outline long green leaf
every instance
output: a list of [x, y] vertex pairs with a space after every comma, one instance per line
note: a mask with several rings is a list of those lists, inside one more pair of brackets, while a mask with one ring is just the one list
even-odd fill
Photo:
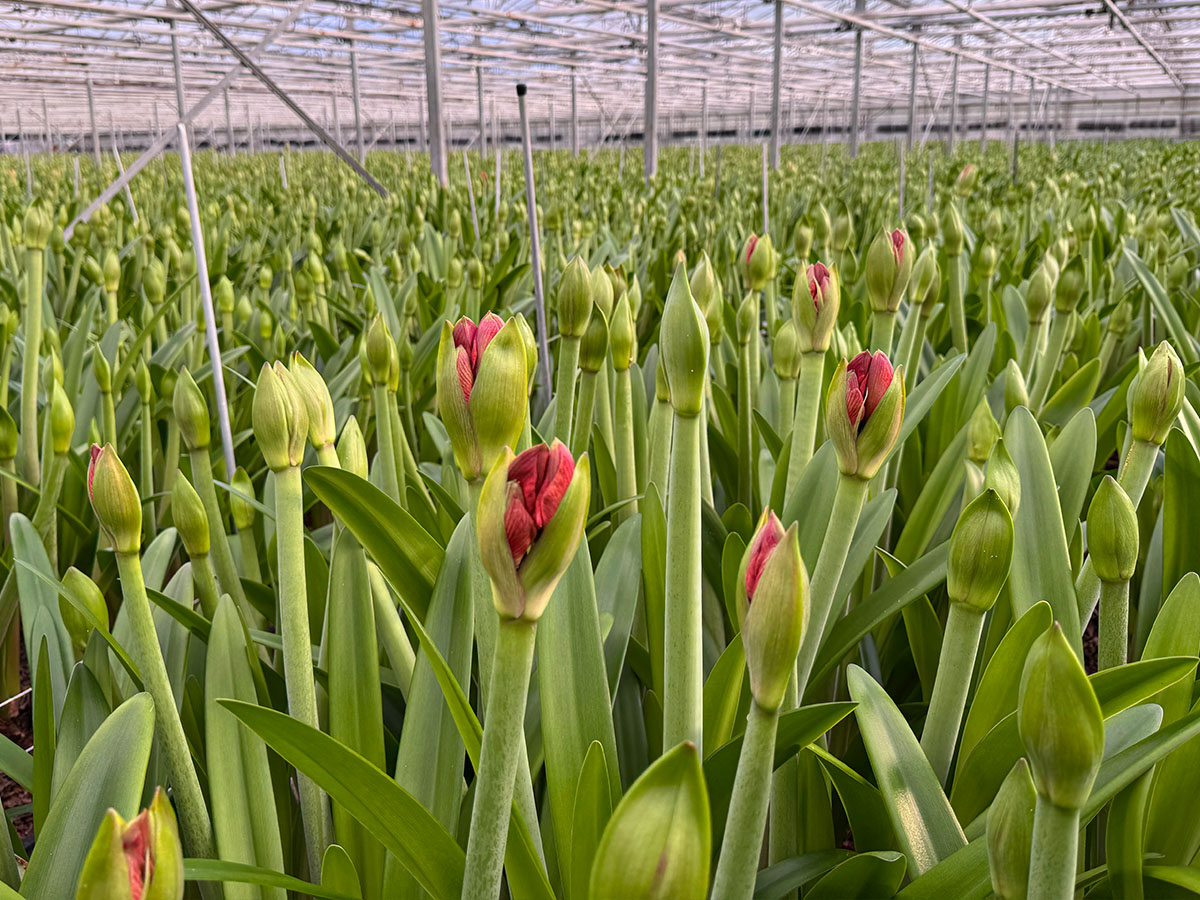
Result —
[[321, 900], [359, 900], [359, 898], [268, 869], [225, 860], [197, 859], [184, 859], [184, 876], [186, 881], [199, 882], [223, 882], [226, 899], [236, 895], [230, 885], [238, 884], [275, 889], [275, 895], [281, 895], [287, 891]]

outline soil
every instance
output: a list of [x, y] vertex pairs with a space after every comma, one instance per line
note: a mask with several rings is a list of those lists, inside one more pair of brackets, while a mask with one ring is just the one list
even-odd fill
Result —
[[[30, 685], [30, 678], [23, 645], [20, 652], [20, 692], [17, 699], [0, 708], [0, 733], [23, 749], [32, 748], [33, 740], [31, 694], [25, 692]], [[31, 793], [5, 774], [0, 773], [0, 799], [5, 810], [31, 803]], [[15, 818], [13, 823], [19, 837], [28, 844], [32, 837], [33, 829], [32, 812], [26, 812]]]

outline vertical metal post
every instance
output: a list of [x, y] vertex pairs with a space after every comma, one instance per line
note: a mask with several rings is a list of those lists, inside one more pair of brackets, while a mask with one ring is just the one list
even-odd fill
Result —
[[526, 87], [523, 83], [517, 85], [517, 91], [522, 135], [528, 221], [530, 230], [530, 259], [533, 276], [540, 373], [538, 388], [539, 407], [544, 410], [549, 401], [550, 375], [550, 357], [547, 340], [547, 326], [540, 259], [540, 247], [530, 134], [526, 104]]
[[781, 95], [782, 40], [783, 26], [783, 0], [774, 0], [774, 33], [772, 83], [771, 125], [770, 152], [772, 168], [778, 169], [780, 165]]
[[708, 89], [706, 83], [701, 86], [700, 144], [700, 157], [699, 170], [701, 179], [705, 176], [705, 163], [708, 145]]
[[[254, 135], [253, 124], [250, 113], [250, 107], [247, 102], [244, 106], [244, 110], [246, 122], [248, 152], [254, 154]], [[339, 135], [339, 144], [340, 142], [340, 133]]]
[[223, 98], [226, 122], [227, 140], [227, 151], [232, 155], [235, 151], [235, 147], [234, 132], [232, 120], [231, 105], [228, 89], [225, 89]]
[[1185, 126], [1185, 120], [1187, 108], [1186, 87], [1180, 90], [1180, 103], [1178, 129], [1178, 138], [1183, 139], [1186, 133]]
[[477, 114], [479, 133], [479, 151], [482, 157], [486, 156], [487, 147], [486, 134], [486, 126], [484, 102], [484, 91], [483, 84], [482, 67], [478, 65], [475, 67], [477, 94]]
[[986, 152], [989, 115], [990, 65], [985, 65], [980, 125], [980, 153], [982, 157]]
[[352, 49], [350, 53], [352, 97], [358, 154], [360, 163], [365, 162], [365, 147], [360, 95], [359, 70], [356, 51]]
[[904, 142], [897, 140], [896, 145], [898, 160], [898, 217], [903, 223], [905, 206], [906, 170], [906, 158]]
[[576, 75], [573, 70], [570, 79], [571, 123], [571, 131], [572, 153], [573, 157], [578, 157], [579, 153], [579, 127], [578, 118], [577, 95]]
[[550, 101], [549, 106], [549, 149], [552, 151], [556, 150], [556, 121], [554, 104]]
[[[859, 121], [861, 86], [863, 43], [863, 32], [861, 28], [857, 28], [855, 32], [855, 50], [850, 115], [850, 155], [852, 159], [857, 157], [859, 140]], [[857, 14], [861, 14], [865, 8], [865, 0], [856, 0], [855, 9]]]
[[1048, 88], [1048, 97], [1046, 107], [1046, 113], [1047, 123], [1049, 130], [1049, 142], [1052, 152], [1056, 147], [1056, 135], [1058, 124], [1058, 107], [1059, 93], [1055, 87], [1052, 86]]
[[1035, 84], [1034, 79], [1031, 75], [1029, 78], [1029, 90], [1027, 120], [1027, 130], [1029, 133], [1029, 143], [1034, 143], [1034, 121], [1035, 99]]
[[644, 175], [647, 185], [657, 172], [657, 91], [659, 39], [658, 28], [658, 0], [648, 0], [646, 19], [647, 36], [644, 121], [643, 125], [644, 139]]
[[418, 98], [418, 112], [419, 140], [420, 150], [423, 152], [430, 151], [427, 130], [427, 122], [425, 108], [425, 94], [421, 93]]
[[1018, 130], [1015, 115], [1015, 72], [1010, 70], [1010, 76], [1008, 92], [1008, 116], [1012, 142], [1011, 159], [1012, 185], [1016, 186], [1018, 179]]
[[502, 150], [498, 142], [494, 141], [495, 153], [495, 163], [494, 184], [495, 188], [494, 205], [494, 218], [498, 218], [501, 200], [501, 182], [502, 160]]
[[153, 109], [153, 116], [155, 139], [161, 136], [161, 129], [160, 125], [158, 105], [157, 101], [154, 101], [152, 109]]
[[[949, 129], [947, 139], [947, 149], [950, 154], [954, 152], [957, 134], [958, 104], [958, 91], [960, 58], [956, 53], [952, 60], [952, 68], [950, 94], [950, 112]], [[961, 46], [961, 37], [955, 37], [955, 47]]]
[[431, 168], [435, 177], [442, 186], [448, 186], [448, 167], [446, 153], [445, 125], [442, 113], [442, 97], [440, 75], [440, 49], [438, 15], [438, 0], [422, 0], [422, 11], [427, 97], [431, 146]]
[[908, 121], [906, 140], [907, 149], [911, 151], [913, 145], [916, 122], [917, 92], [917, 81], [919, 57], [919, 45], [915, 40], [912, 45], [912, 57], [910, 77]]
[[762, 232], [765, 237], [769, 232], [770, 221], [769, 212], [769, 184], [768, 153], [768, 147], [767, 143], [762, 143], [762, 163], [761, 167], [762, 183]]
[[746, 143], [753, 143], [755, 134], [756, 106], [756, 92], [754, 88], [750, 88], [749, 106], [747, 120], [747, 128], [745, 136]]
[[339, 144], [343, 143], [338, 107], [338, 98], [335, 90], [332, 99], [332, 112], [334, 136]]
[[86, 80], [88, 102], [93, 148], [93, 156], [98, 171], [101, 167], [101, 160], [100, 141], [96, 117], [96, 109], [95, 105], [93, 81], [89, 73]]
[[185, 189], [187, 198], [193, 246], [204, 315], [206, 324], [205, 335], [211, 365], [216, 398], [217, 412], [227, 474], [235, 471], [233, 444], [217, 328], [208, 276], [208, 270], [204, 242], [192, 169], [190, 149], [185, 125], [181, 121], [177, 126], [179, 134], [179, 144]]
[[50, 121], [49, 118], [47, 101], [44, 93], [42, 97], [43, 121], [43, 129], [45, 152], [52, 154], [53, 148]]
[[462, 156], [466, 181], [475, 242], [478, 245], [480, 241], [480, 234], [477, 210], [472, 181], [468, 155], [465, 147], [462, 151]]
[[[182, 118], [186, 112], [186, 108], [181, 62], [181, 55], [179, 46], [176, 21], [172, 19], [169, 26], [175, 84], [177, 112], [177, 117]], [[189, 141], [194, 137], [189, 127], [188, 132]]]

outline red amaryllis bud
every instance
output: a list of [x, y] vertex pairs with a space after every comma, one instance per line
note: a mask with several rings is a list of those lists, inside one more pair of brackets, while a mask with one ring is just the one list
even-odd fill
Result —
[[508, 504], [505, 514], [505, 529], [514, 562], [518, 567], [535, 539], [555, 513], [574, 475], [575, 463], [565, 445], [557, 442], [551, 447], [544, 444], [532, 447], [518, 455], [509, 466], [509, 481]]
[[748, 602], [753, 602], [754, 595], [766, 563], [784, 535], [784, 530], [779, 520], [773, 511], [769, 511], [766, 521], [755, 536], [750, 546], [746, 574], [746, 593]]
[[[856, 426], [861, 426], [871, 416], [891, 382], [894, 374], [892, 364], [881, 350], [872, 354], [868, 351], [863, 351], [848, 364], [846, 401], [848, 414]], [[861, 420], [856, 418], [856, 412], [860, 408], [863, 412]]]
[[820, 312], [821, 306], [830, 284], [830, 275], [829, 270], [822, 262], [817, 262], [808, 268], [807, 275], [810, 293], [815, 311]]
[[140, 546], [141, 524], [141, 502], [135, 485], [111, 444], [102, 447], [92, 445], [87, 482], [90, 502], [101, 527], [108, 535], [115, 550], [122, 553], [137, 553]]
[[90, 458], [87, 476], [87, 485], [89, 500], [93, 498], [93, 486], [96, 464], [98, 458], [101, 454], [103, 448], [98, 444], [92, 444], [90, 450]]
[[745, 259], [747, 266], [749, 264], [755, 248], [760, 238], [756, 234], [752, 234], [747, 242]]
[[896, 377], [890, 362], [880, 350], [873, 354], [864, 351], [849, 362], [842, 361], [835, 371], [827, 396], [826, 425], [837, 454], [841, 473], [865, 479], [872, 478], [895, 444], [903, 418], [905, 402], [903, 379]]
[[465, 403], [469, 401], [483, 352], [491, 341], [499, 332], [504, 324], [503, 320], [494, 313], [488, 312], [477, 325], [469, 318], [463, 315], [453, 327], [453, 341], [457, 350], [456, 368]]
[[906, 236], [902, 229], [895, 229], [891, 234], [892, 247], [894, 256], [897, 264], [900, 264], [906, 250]]
[[828, 349], [832, 333], [837, 323], [840, 304], [840, 290], [837, 270], [818, 262], [806, 268], [803, 278], [797, 277], [792, 298], [792, 309], [800, 339], [801, 352], [824, 351]]
[[129, 870], [129, 883], [131, 900], [141, 900], [146, 883], [153, 879], [154, 859], [150, 852], [150, 824], [147, 812], [143, 812], [131, 822], [122, 838], [123, 851]]

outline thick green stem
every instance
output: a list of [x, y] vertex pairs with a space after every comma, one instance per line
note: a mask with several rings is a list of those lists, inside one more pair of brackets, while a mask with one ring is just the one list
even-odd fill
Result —
[[158, 520], [161, 525], [170, 503], [172, 489], [178, 470], [180, 455], [180, 433], [174, 419], [173, 413], [169, 411], [166, 418], [167, 444], [164, 451], [163, 466], [162, 496], [159, 501], [158, 514]]
[[790, 378], [781, 378], [779, 389], [779, 415], [777, 425], [777, 432], [781, 439], [785, 439], [792, 429], [795, 419], [796, 391], [796, 379]]
[[871, 339], [871, 349], [881, 351], [886, 355], [890, 356], [892, 347], [896, 315], [894, 311], [875, 311], [872, 318]]
[[1040, 412], [1045, 402], [1053, 376], [1058, 371], [1060, 358], [1065, 345], [1070, 319], [1066, 314], [1056, 313], [1051, 328], [1049, 340], [1045, 353], [1039, 357], [1036, 369], [1036, 375], [1030, 397], [1030, 409]]
[[192, 449], [190, 455], [193, 485], [203, 504], [208, 519], [210, 539], [210, 551], [221, 589], [232, 597], [245, 615], [250, 616], [251, 608], [247, 602], [233, 557], [224, 525], [224, 519], [218, 503], [208, 447]]
[[577, 459], [587, 450], [592, 434], [592, 427], [594, 415], [594, 407], [598, 380], [602, 377], [601, 373], [591, 372], [584, 370], [580, 380], [578, 415], [575, 417], [570, 446], [572, 456]]
[[753, 490], [753, 475], [756, 462], [753, 451], [753, 428], [752, 413], [753, 399], [751, 381], [752, 349], [753, 340], [741, 344], [739, 350], [738, 401], [737, 471], [738, 499], [747, 509], [754, 509]]
[[941, 784], [945, 786], [958, 737], [984, 621], [984, 613], [966, 604], [951, 602], [935, 681], [921, 738], [921, 746]]
[[961, 273], [961, 254], [950, 253], [947, 259], [947, 278], [949, 282], [948, 313], [953, 344], [957, 352], [967, 352], [969, 349]]
[[1074, 895], [1078, 850], [1079, 810], [1057, 807], [1039, 793], [1036, 801], [1027, 900], [1067, 900]]
[[613, 370], [610, 360], [606, 360], [597, 377], [594, 401], [594, 412], [597, 425], [611, 453], [614, 444], [614, 429], [610, 383], [611, 374]]
[[414, 650], [399, 616], [399, 611], [393, 603], [384, 578], [377, 567], [370, 563], [368, 568], [378, 639], [387, 657], [402, 694], [407, 701], [416, 660]]
[[143, 537], [147, 542], [153, 539], [156, 533], [156, 522], [153, 510], [154, 478], [153, 467], [154, 458], [153, 439], [153, 420], [149, 402], [142, 402], [141, 407], [140, 450], [139, 493], [144, 498], [142, 503]]
[[182, 836], [187, 855], [208, 858], [213, 856], [211, 827], [207, 809], [189, 750], [164, 662], [143, 578], [140, 558], [137, 553], [117, 553], [116, 557], [131, 641], [130, 648], [144, 685], [154, 701], [156, 733], [168, 766]]
[[242, 572], [247, 579], [253, 582], [262, 582], [260, 563], [258, 557], [258, 552], [253, 530], [249, 528], [238, 532], [238, 537], [241, 553], [241, 564]]
[[700, 478], [700, 430], [704, 423], [701, 416], [683, 416], [676, 413], [674, 417], [666, 519], [667, 523], [666, 546], [663, 747], [670, 748], [683, 741], [690, 741], [703, 751], [701, 519]]
[[819, 414], [826, 353], [822, 351], [804, 352], [797, 388], [796, 412], [790, 457], [788, 467], [786, 497], [792, 495], [805, 467], [813, 454]]
[[[40, 537], [46, 550], [52, 569], [58, 572], [57, 549], [57, 508], [68, 465], [67, 454], [53, 454], [45, 471], [41, 491], [32, 521], [33, 526]], [[5, 518], [6, 528], [8, 520], [6, 514]], [[10, 482], [13, 486], [15, 493], [15, 483]]]
[[[275, 497], [279, 608], [284, 668], [289, 714], [300, 722], [319, 729], [314, 679], [305, 569], [302, 483], [299, 466], [290, 466], [275, 472]], [[321, 789], [305, 775], [297, 772], [300, 802], [310, 872], [319, 872], [331, 827], [329, 807]]]
[[536, 624], [517, 620], [502, 620], [498, 629], [476, 787], [467, 848], [462, 900], [490, 900], [499, 896], [514, 787], [521, 758], [519, 748], [524, 742], [523, 722], [535, 644]]
[[753, 895], [766, 818], [778, 720], [778, 712], [767, 712], [752, 701], [738, 764], [711, 900], [749, 900]]
[[[798, 757], [793, 756], [784, 761], [775, 772], [772, 779], [770, 811], [769, 850], [769, 863], [773, 865], [784, 860], [800, 855], [800, 774]], [[790, 711], [799, 705], [794, 676], [786, 688], [780, 712]], [[794, 891], [785, 896], [789, 900], [796, 897], [798, 893]]]
[[1128, 647], [1129, 591], [1129, 581], [1107, 582], [1101, 581], [1099, 596], [1099, 621], [1098, 668], [1102, 670], [1123, 665], [1127, 662]]
[[1044, 319], [1029, 322], [1019, 360], [1019, 366], [1027, 381], [1033, 372], [1033, 365], [1037, 358], [1038, 351], [1045, 328]]
[[921, 359], [928, 323], [928, 318], [923, 308], [917, 316], [917, 322], [911, 344], [903, 358], [905, 367], [904, 374], [906, 390], [911, 391], [915, 385], [920, 367]]
[[219, 601], [219, 592], [210, 554], [196, 555], [191, 560], [193, 581], [203, 614], [211, 621], [215, 615]]
[[650, 458], [648, 482], [656, 485], [660, 499], [665, 497], [667, 488], [673, 420], [673, 409], [668, 401], [656, 400], [650, 416], [649, 431], [650, 440], [649, 451]]
[[714, 500], [708, 429], [709, 424], [712, 419], [712, 405], [711, 398], [706, 396], [703, 401], [703, 409], [700, 415], [700, 463], [701, 495], [703, 500], [709, 504], [715, 506]]
[[[17, 484], [13, 477], [1, 477], [0, 482], [0, 513], [3, 517], [3, 524], [4, 546], [8, 547], [11, 543], [10, 522], [12, 514], [18, 510], [18, 493]], [[16, 461], [14, 457], [0, 461], [0, 467], [14, 477], [16, 472]]]
[[867, 496], [869, 483], [851, 475], [840, 474], [829, 521], [810, 585], [811, 604], [809, 621], [797, 660], [796, 676], [797, 696], [802, 701], [827, 625], [831, 623], [837, 588], [859, 518]]
[[614, 525], [619, 525], [638, 511], [637, 501], [633, 499], [638, 494], [634, 436], [631, 373], [630, 369], [616, 371], [615, 411], [616, 429], [615, 435], [616, 445], [614, 449], [618, 500], [629, 501], [618, 508], [613, 514]]
[[377, 463], [381, 468], [381, 479], [384, 492], [397, 503], [403, 505], [400, 493], [391, 420], [388, 410], [386, 385], [378, 384], [372, 387], [372, 397], [376, 421], [376, 432], [378, 443]]
[[22, 358], [21, 413], [19, 437], [19, 454], [22, 476], [30, 483], [36, 485], [40, 482], [39, 436], [37, 422], [37, 409], [40, 349], [42, 338], [43, 294], [44, 284], [44, 257], [42, 249], [26, 249], [24, 329], [25, 341]]
[[554, 435], [561, 441], [571, 447], [571, 431], [575, 389], [578, 367], [580, 338], [563, 335], [561, 341], [555, 395], [556, 417]]

